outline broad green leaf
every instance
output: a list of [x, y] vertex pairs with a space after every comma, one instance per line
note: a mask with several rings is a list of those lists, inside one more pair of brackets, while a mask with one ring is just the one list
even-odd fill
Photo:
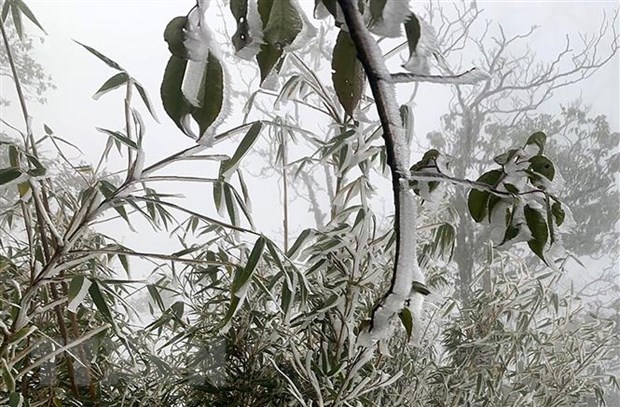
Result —
[[503, 166], [510, 162], [519, 151], [519, 149], [512, 149], [508, 151], [495, 157], [494, 160], [496, 163]]
[[87, 278], [86, 279], [83, 275], [79, 275], [72, 278], [69, 288], [68, 297], [69, 302], [67, 306], [67, 310], [75, 314], [79, 305], [81, 304], [88, 293], [91, 285], [91, 281]]
[[261, 0], [259, 3], [259, 14], [261, 9], [260, 3], [267, 1], [271, 2], [268, 20], [264, 27], [264, 39], [267, 43], [275, 46], [280, 49], [292, 43], [303, 28], [303, 23], [298, 11], [294, 6], [291, 0]]
[[106, 134], [122, 144], [131, 148], [135, 150], [139, 149], [138, 145], [132, 140], [122, 133], [117, 131], [114, 131], [102, 128], [95, 128], [99, 131]]
[[412, 291], [419, 293], [426, 296], [426, 295], [430, 294], [430, 291], [425, 284], [422, 283], [417, 281], [413, 281], [415, 282], [412, 282]]
[[96, 100], [104, 94], [110, 91], [118, 88], [127, 83], [129, 76], [126, 72], [121, 72], [116, 74], [107, 80], [92, 97]]
[[181, 90], [184, 77], [187, 65], [187, 60], [174, 56], [171, 56], [165, 69], [164, 75], [160, 89], [160, 93], [164, 109], [169, 116], [181, 131], [187, 134], [187, 131], [183, 123], [183, 119], [192, 111], [192, 106], [185, 98]]
[[3, 185], [8, 183], [16, 179], [21, 176], [22, 172], [19, 168], [9, 167], [10, 168], [6, 168], [0, 169], [0, 185]]
[[14, 145], [10, 145], [9, 148], [9, 163], [11, 167], [19, 168], [19, 152], [16, 146]]
[[508, 225], [505, 232], [502, 242], [498, 245], [500, 246], [513, 239], [519, 234], [520, 230], [520, 226], [510, 225]]
[[200, 101], [200, 107], [193, 107], [191, 114], [198, 124], [201, 137], [216, 120], [220, 116], [224, 97], [224, 76], [221, 63], [213, 53], [209, 53], [202, 84], [202, 88], [199, 92]]
[[530, 163], [529, 169], [535, 172], [544, 176], [551, 181], [553, 181], [555, 173], [555, 169], [553, 163], [546, 157], [542, 155], [536, 155], [529, 160], [531, 164]]
[[112, 313], [97, 281], [93, 281], [89, 289], [90, 296], [101, 315], [104, 320], [111, 323], [114, 323]]
[[562, 206], [560, 202], [555, 201], [552, 205], [551, 207], [551, 211], [556, 220], [556, 223], [559, 227], [564, 222], [565, 216], [565, 212], [562, 208]]
[[120, 67], [117, 63], [109, 58], [98, 51], [91, 47], [74, 40], [75, 42], [83, 47], [102, 61], [112, 68], [120, 71], [124, 71], [124, 69]]
[[339, 34], [333, 51], [332, 64], [332, 79], [337, 96], [339, 101], [347, 113], [351, 116], [359, 103], [364, 91], [366, 78], [362, 64], [357, 58], [357, 53], [355, 45], [346, 31], [341, 30]]
[[[481, 191], [476, 189], [472, 189], [469, 194], [468, 199], [468, 208], [472, 217], [476, 222], [480, 222], [484, 220], [488, 212], [488, 207], [491, 193], [487, 191]], [[500, 170], [492, 170], [480, 176], [477, 181], [495, 187], [504, 173]]]
[[415, 53], [420, 38], [421, 32], [421, 28], [420, 23], [417, 17], [414, 13], [411, 13], [408, 19], [404, 22], [404, 27], [408, 45], [410, 56]]
[[403, 310], [399, 313], [399, 317], [406, 331], [408, 341], [412, 338], [413, 330], [413, 316], [409, 308], [406, 307], [402, 309]]
[[9, 12], [12, 4], [12, 0], [5, 0], [4, 4], [3, 5], [0, 17], [0, 21], [3, 23], [5, 22]]
[[545, 220], [545, 216], [539, 211], [529, 206], [531, 205], [526, 205], [524, 209], [524, 213], [527, 225], [531, 232], [532, 238], [528, 243], [530, 249], [544, 261], [544, 249], [549, 236], [547, 224]]
[[231, 159], [222, 162], [221, 167], [221, 174], [225, 179], [229, 178], [238, 167], [242, 159], [248, 152], [256, 142], [262, 128], [262, 121], [258, 121], [253, 123], [241, 141]]
[[164, 31], [164, 40], [168, 43], [168, 48], [172, 55], [176, 57], [186, 59], [187, 57], [187, 52], [184, 43], [184, 34], [183, 30], [187, 21], [187, 16], [179, 16], [172, 19], [167, 25]]
[[539, 147], [539, 153], [537, 154], [543, 154], [546, 142], [546, 134], [543, 132], [535, 132], [527, 139], [526, 144], [527, 145], [531, 145], [531, 144], [535, 145]]
[[261, 86], [264, 81], [269, 75], [283, 55], [283, 50], [276, 47], [276, 46], [269, 44], [262, 44], [260, 47], [260, 52], [256, 56], [257, 62], [259, 66], [261, 79]]

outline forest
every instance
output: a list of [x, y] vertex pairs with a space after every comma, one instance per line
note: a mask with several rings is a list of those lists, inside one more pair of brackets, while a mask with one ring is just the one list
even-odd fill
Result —
[[620, 405], [620, 280], [619, 269], [620, 89], [618, 4], [377, 0], [270, 0], [86, 1], [0, 0], [0, 406], [295, 406], [312, 407], [431, 406], [540, 407]]

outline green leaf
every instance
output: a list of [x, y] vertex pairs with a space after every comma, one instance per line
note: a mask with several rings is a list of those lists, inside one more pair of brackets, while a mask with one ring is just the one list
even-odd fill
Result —
[[310, 239], [313, 235], [313, 230], [311, 229], [306, 229], [301, 232], [301, 233], [290, 248], [289, 249], [287, 253], [286, 252], [287, 257], [293, 259], [301, 247], [309, 237]]
[[187, 57], [187, 52], [184, 43], [185, 36], [183, 30], [187, 21], [187, 16], [179, 16], [172, 19], [167, 25], [164, 31], [164, 40], [168, 43], [168, 48], [172, 55], [176, 57], [186, 59]]
[[251, 278], [256, 268], [263, 253], [265, 245], [265, 238], [261, 235], [257, 240], [248, 258], [246, 265], [243, 269], [238, 269], [233, 282], [232, 287], [232, 292], [237, 293], [244, 288]]
[[181, 89], [187, 65], [187, 60], [175, 56], [171, 56], [165, 69], [164, 75], [160, 89], [160, 93], [164, 109], [169, 116], [181, 131], [188, 134], [182, 121], [192, 110], [192, 106], [184, 97]]
[[134, 79], [133, 83], [137, 90], [143, 102], [147, 108], [147, 109], [153, 118], [156, 122], [159, 122], [156, 113], [148, 95], [146, 91], [142, 85], [136, 81]]
[[23, 41], [23, 26], [21, 17], [21, 13], [18, 7], [11, 1], [11, 12], [14, 26], [20, 40]]
[[0, 369], [2, 371], [1, 375], [5, 386], [8, 392], [14, 392], [15, 388], [15, 380], [12, 374], [11, 368], [8, 366], [7, 361], [3, 358], [1, 358], [2, 364], [2, 369]]
[[[267, 43], [276, 46], [276, 48], [281, 49], [292, 43], [303, 28], [303, 23], [298, 12], [290, 0], [263, 0], [258, 3], [268, 1], [272, 3], [269, 12], [268, 20], [263, 29], [264, 39]], [[262, 8], [259, 4], [259, 10]]]
[[127, 83], [129, 76], [126, 72], [121, 72], [116, 74], [107, 80], [92, 97], [96, 100], [104, 94], [110, 91], [118, 88]]
[[[476, 222], [480, 222], [484, 220], [488, 212], [488, 207], [491, 193], [487, 191], [483, 191], [472, 189], [469, 194], [468, 199], [468, 208], [472, 217]], [[492, 170], [480, 176], [477, 181], [495, 187], [504, 173], [500, 170]]]
[[370, 23], [371, 25], [380, 20], [382, 20], [383, 16], [383, 11], [388, 0], [370, 0], [369, 5], [370, 14], [371, 18]]
[[12, 0], [6, 0], [3, 5], [0, 17], [0, 21], [3, 23], [5, 22], [9, 12], [12, 5]]
[[67, 310], [73, 313], [77, 313], [77, 307], [81, 304], [88, 293], [91, 285], [91, 281], [83, 276], [84, 275], [80, 275], [72, 278], [69, 288], [68, 297], [69, 303], [68, 301]]
[[426, 296], [426, 295], [430, 294], [430, 291], [425, 284], [422, 283], [417, 281], [412, 282], [412, 291], [419, 293]]
[[231, 159], [222, 162], [221, 167], [221, 174], [226, 180], [237, 169], [242, 159], [248, 152], [256, 142], [262, 128], [262, 121], [258, 121], [253, 123], [246, 134], [241, 141]]
[[3, 185], [8, 183], [16, 179], [21, 176], [22, 172], [19, 168], [9, 167], [11, 168], [6, 168], [0, 169], [0, 185]]
[[111, 310], [110, 309], [97, 281], [93, 281], [89, 289], [90, 296], [101, 315], [104, 320], [111, 323], [114, 323]]
[[406, 307], [402, 309], [403, 310], [399, 313], [399, 317], [406, 331], [408, 341], [412, 338], [413, 330], [413, 316], [409, 308]]
[[9, 163], [12, 167], [19, 168], [19, 153], [18, 148], [14, 145], [9, 145]]
[[546, 134], [543, 132], [535, 132], [528, 138], [526, 142], [526, 146], [531, 144], [535, 145], [539, 147], [539, 153], [537, 154], [542, 154], [544, 151], [545, 146], [546, 142]]
[[112, 68], [120, 71], [124, 71], [124, 69], [120, 67], [117, 63], [109, 58], [98, 51], [91, 47], [74, 40], [75, 42], [83, 47], [102, 61]]
[[351, 39], [348, 32], [341, 30], [337, 38], [336, 44], [333, 50], [332, 65], [332, 79], [337, 96], [339, 101], [345, 110], [347, 114], [352, 115], [363, 95], [366, 78], [362, 64], [357, 58], [357, 53], [355, 45]]
[[48, 33], [43, 29], [43, 28], [35, 16], [27, 5], [21, 0], [11, 0], [11, 1], [14, 5], [14, 7], [18, 7], [23, 14], [32, 22], [42, 31], [46, 34]]
[[555, 169], [553, 163], [546, 157], [542, 155], [536, 155], [529, 160], [530, 164], [529, 169], [537, 173], [542, 175], [551, 181], [553, 181], [555, 173]]
[[248, 0], [230, 0], [230, 10], [234, 17], [237, 24], [237, 28], [231, 39], [236, 52], [241, 50], [253, 42], [250, 32], [247, 12], [248, 8]]
[[557, 201], [553, 203], [551, 207], [551, 211], [556, 220], [556, 224], [559, 226], [564, 222], [565, 216], [565, 212], [562, 208], [562, 207], [561, 203]]
[[494, 160], [496, 163], [503, 166], [510, 162], [519, 151], [519, 149], [512, 149], [508, 151], [495, 157]]
[[420, 38], [421, 32], [421, 28], [420, 23], [417, 17], [414, 13], [411, 13], [408, 19], [404, 22], [404, 27], [408, 45], [410, 56], [416, 52], [417, 46]]
[[110, 137], [126, 146], [127, 146], [135, 150], [139, 149], [138, 145], [132, 140], [122, 133], [117, 131], [114, 131], [102, 128], [96, 128], [97, 130], [110, 136]]
[[283, 54], [283, 50], [276, 47], [276, 46], [269, 44], [262, 44], [260, 47], [260, 52], [256, 55], [257, 62], [259, 66], [261, 79], [261, 85], [271, 72], [281, 58]]
[[527, 225], [531, 232], [532, 238], [528, 243], [530, 249], [544, 261], [544, 249], [549, 236], [547, 224], [544, 216], [540, 211], [533, 209], [530, 205], [526, 205], [524, 209], [524, 213]]
[[502, 242], [498, 245], [500, 246], [513, 239], [518, 235], [520, 231], [520, 227], [518, 226], [512, 225], [508, 225], [508, 228], [507, 226]]
[[152, 284], [148, 284], [147, 289], [152, 299], [161, 311], [164, 311], [165, 307], [163, 300], [156, 285]]
[[11, 392], [9, 396], [9, 407], [24, 407], [26, 406], [24, 396], [20, 393], [22, 392]]
[[208, 58], [203, 78], [202, 87], [198, 94], [199, 96], [200, 107], [194, 107], [191, 112], [192, 117], [195, 119], [199, 126], [200, 136], [204, 134], [220, 115], [222, 107], [224, 95], [224, 78], [222, 66], [220, 62], [214, 54], [210, 52]]

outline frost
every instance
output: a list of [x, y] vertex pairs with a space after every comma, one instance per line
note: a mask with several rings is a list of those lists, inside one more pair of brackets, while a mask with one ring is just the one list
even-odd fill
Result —
[[247, 4], [247, 20], [249, 36], [251, 41], [249, 44], [235, 53], [236, 56], [246, 60], [251, 60], [260, 52], [260, 48], [264, 41], [262, 21], [259, 14], [256, 0], [249, 0]]
[[420, 37], [415, 51], [411, 55], [408, 61], [402, 65], [404, 69], [415, 74], [428, 75], [430, 71], [430, 65], [429, 58], [435, 54], [440, 54], [439, 49], [438, 42], [436, 35], [431, 25], [419, 18], [420, 26]]
[[292, 43], [283, 48], [287, 51], [294, 51], [300, 49], [311, 42], [315, 38], [316, 34], [316, 29], [311, 23], [303, 9], [297, 0], [292, 0], [291, 3], [297, 12], [302, 21], [302, 29], [299, 33], [295, 38]]
[[395, 38], [402, 36], [402, 26], [409, 17], [411, 13], [408, 1], [402, 0], [400, 1], [387, 1], [382, 11], [381, 18], [375, 21], [368, 21], [371, 17], [370, 12], [368, 8], [365, 17], [366, 21], [371, 23], [369, 30], [373, 33], [381, 36]]

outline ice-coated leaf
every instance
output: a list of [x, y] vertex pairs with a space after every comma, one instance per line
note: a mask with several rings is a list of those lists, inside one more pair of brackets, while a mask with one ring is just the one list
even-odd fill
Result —
[[538, 146], [539, 150], [538, 154], [542, 154], [544, 151], [545, 146], [546, 142], [546, 134], [543, 132], [535, 132], [528, 138], [526, 142], [526, 146], [529, 145], [534, 145]]
[[337, 96], [346, 113], [352, 116], [364, 92], [366, 78], [362, 64], [357, 58], [357, 53], [355, 45], [351, 39], [348, 32], [341, 30], [338, 36], [333, 50], [332, 65], [332, 79]]
[[505, 165], [512, 160], [519, 151], [519, 149], [512, 149], [508, 151], [495, 157], [494, 160], [497, 164], [504, 166]]
[[292, 0], [259, 0], [258, 5], [258, 10], [262, 20], [264, 28], [263, 33], [265, 42], [274, 46], [280, 49], [292, 43], [303, 28], [303, 23], [298, 11], [293, 4]]
[[164, 31], [164, 40], [168, 43], [168, 48], [172, 55], [181, 58], [187, 58], [187, 52], [184, 43], [184, 35], [183, 31], [187, 21], [187, 16], [179, 16], [172, 19], [167, 25]]
[[413, 316], [409, 308], [406, 307], [402, 309], [403, 310], [399, 313], [399, 317], [403, 326], [405, 329], [407, 335], [407, 339], [410, 340], [412, 336], [413, 332]]
[[421, 30], [420, 22], [415, 14], [411, 13], [407, 19], [404, 24], [405, 32], [407, 39], [408, 46], [410, 54], [410, 58], [415, 52], [420, 38]]
[[213, 53], [209, 53], [209, 55], [202, 84], [203, 88], [199, 95], [201, 96], [200, 107], [194, 107], [191, 113], [192, 117], [198, 122], [201, 137], [211, 128], [213, 124], [222, 113], [222, 107], [224, 99], [224, 75], [221, 63]]
[[95, 128], [99, 131], [106, 134], [111, 137], [115, 140], [135, 150], [138, 150], [139, 148], [135, 141], [131, 140], [127, 136], [120, 132], [102, 128]]
[[182, 93], [181, 89], [187, 64], [187, 60], [175, 56], [171, 56], [166, 67], [160, 90], [164, 110], [177, 126], [180, 129], [186, 134], [191, 136], [183, 121], [186, 116], [191, 112], [192, 108], [191, 104], [186, 100]]
[[46, 34], [48, 33], [43, 29], [43, 28], [35, 16], [30, 9], [23, 0], [9, 0], [11, 1], [7, 1], [7, 3], [12, 3], [13, 7], [17, 7], [21, 12], [42, 31]]
[[531, 164], [530, 165], [529, 169], [533, 171], [546, 177], [549, 181], [553, 181], [555, 174], [555, 169], [553, 163], [546, 157], [542, 155], [536, 155], [529, 160]]
[[242, 158], [243, 158], [256, 142], [262, 128], [262, 122], [258, 121], [253, 123], [246, 134], [241, 141], [231, 159], [222, 162], [221, 167], [221, 174], [224, 178], [228, 178], [238, 167]]
[[96, 100], [104, 94], [108, 92], [118, 88], [128, 82], [129, 76], [126, 72], [121, 72], [116, 74], [107, 80], [92, 97]]
[[530, 230], [532, 237], [528, 242], [530, 249], [544, 261], [544, 251], [549, 235], [548, 229], [544, 214], [528, 205], [526, 205], [524, 209], [524, 214], [527, 225]]
[[109, 58], [93, 48], [84, 44], [74, 40], [75, 42], [83, 47], [102, 61], [112, 68], [120, 71], [124, 71], [124, 69], [118, 64], [114, 61]]
[[20, 169], [19, 168], [9, 167], [10, 168], [6, 168], [0, 169], [0, 185], [3, 185], [8, 183], [20, 177], [22, 173]]
[[137, 90], [143, 102], [151, 115], [156, 122], [160, 122], [159, 121], [158, 119], [147, 92], [141, 84], [134, 80], [133, 83]]
[[266, 239], [261, 235], [257, 240], [249, 256], [245, 267], [237, 269], [232, 286], [232, 291], [234, 295], [243, 292], [254, 272], [264, 251]]
[[[473, 219], [477, 222], [484, 220], [488, 212], [488, 206], [491, 195], [491, 193], [487, 191], [481, 191], [476, 189], [472, 189], [469, 194], [468, 199], [468, 208]], [[477, 182], [484, 183], [493, 187], [497, 185], [503, 173], [501, 170], [492, 170], [486, 173], [485, 173], [478, 178]]]
[[297, 254], [300, 249], [307, 239], [312, 237], [313, 233], [312, 229], [306, 229], [302, 231], [302, 232], [295, 241], [286, 254], [289, 258], [293, 259]]
[[97, 281], [93, 281], [89, 288], [90, 296], [98, 310], [101, 314], [102, 318], [108, 322], [113, 323], [113, 318], [112, 313], [104, 296]]
[[262, 44], [260, 47], [260, 52], [256, 55], [257, 62], [259, 66], [261, 79], [261, 86], [266, 78], [267, 78], [283, 55], [283, 51], [282, 49], [270, 44]]
[[91, 281], [87, 278], [82, 275], [80, 275], [72, 278], [69, 288], [68, 295], [69, 302], [67, 306], [67, 310], [73, 313], [77, 313], [77, 307], [81, 304], [88, 293], [91, 285]]

